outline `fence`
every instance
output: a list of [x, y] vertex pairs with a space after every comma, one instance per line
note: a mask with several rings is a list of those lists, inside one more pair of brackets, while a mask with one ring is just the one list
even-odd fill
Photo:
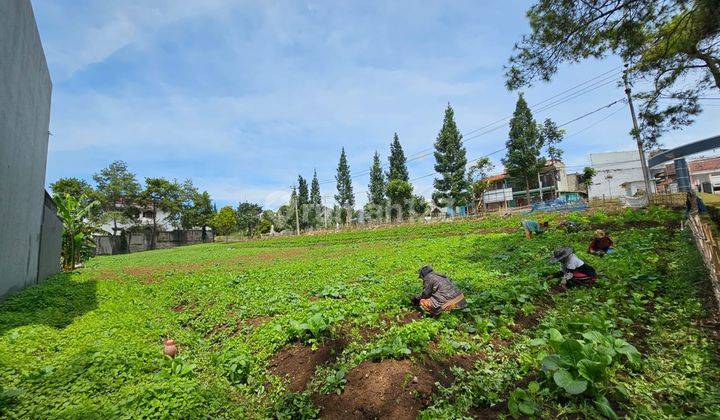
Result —
[[717, 242], [714, 237], [712, 228], [708, 223], [704, 222], [698, 213], [695, 207], [687, 219], [687, 224], [693, 235], [696, 245], [702, 256], [710, 279], [710, 283], [714, 293], [719, 310], [720, 308], [720, 250]]
[[214, 233], [206, 230], [204, 238], [202, 230], [175, 230], [173, 231], [158, 231], [155, 235], [155, 244], [154, 248], [152, 246], [152, 232], [128, 233], [123, 235], [111, 236], [95, 236], [96, 255], [109, 255], [140, 252], [153, 249], [163, 249], [214, 241]]

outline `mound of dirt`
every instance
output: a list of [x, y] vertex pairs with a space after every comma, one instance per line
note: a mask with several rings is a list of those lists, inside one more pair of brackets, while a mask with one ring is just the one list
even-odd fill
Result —
[[380, 362], [363, 362], [347, 374], [347, 382], [341, 395], [333, 394], [316, 396], [315, 401], [316, 405], [321, 408], [321, 417], [331, 419], [364, 419], [371, 418], [414, 419], [419, 411], [429, 403], [429, 398], [433, 391], [436, 380], [432, 371], [414, 365], [408, 360], [387, 360]]
[[337, 358], [344, 348], [346, 343], [341, 340], [325, 340], [315, 351], [310, 347], [298, 343], [285, 347], [273, 356], [268, 365], [270, 371], [277, 376], [285, 377], [289, 380], [288, 389], [293, 392], [298, 392], [304, 390], [314, 374], [316, 366], [328, 363], [332, 363]]

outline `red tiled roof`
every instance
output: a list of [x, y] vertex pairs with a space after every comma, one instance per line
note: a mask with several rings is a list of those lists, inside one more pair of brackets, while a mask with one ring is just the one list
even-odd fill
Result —
[[494, 182], [502, 180], [506, 177], [506, 174], [503, 173], [503, 174], [494, 175], [490, 176], [486, 179], [488, 183], [489, 182]]
[[714, 157], [710, 158], [702, 159], [695, 160], [688, 162], [689, 170], [691, 174], [696, 172], [707, 171], [720, 170], [720, 157]]

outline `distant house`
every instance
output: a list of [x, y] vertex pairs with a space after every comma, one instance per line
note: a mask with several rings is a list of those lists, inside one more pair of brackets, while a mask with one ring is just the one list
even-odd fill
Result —
[[490, 185], [483, 195], [483, 204], [487, 210], [496, 210], [507, 207], [509, 208], [525, 206], [541, 200], [545, 201], [556, 198], [563, 198], [569, 201], [575, 201], [587, 196], [578, 180], [579, 174], [567, 174], [564, 163], [560, 161], [551, 161], [540, 171], [539, 180], [537, 176], [530, 180], [530, 189], [531, 203], [527, 202], [525, 187], [524, 183], [516, 183], [505, 173], [491, 176], [487, 179]]
[[[707, 158], [698, 158], [687, 162], [690, 175], [690, 184], [696, 191], [716, 194], [720, 194], [720, 157], [709, 157]], [[671, 193], [679, 191], [678, 190], [674, 163], [668, 163], [662, 168], [656, 171], [655, 175], [658, 191]]]
[[[591, 167], [597, 172], [588, 190], [588, 195], [590, 199], [614, 198], [629, 195], [634, 195], [638, 189], [644, 190], [644, 178], [639, 154], [637, 150], [631, 150], [627, 151], [622, 151], [603, 153], [596, 153], [590, 154]], [[642, 187], [637, 187], [642, 183]], [[627, 194], [630, 190], [631, 194]]]
[[[130, 229], [131, 227], [144, 226], [152, 227], [153, 223], [153, 212], [152, 208], [141, 206], [135, 206], [137, 211], [137, 217], [133, 220], [122, 223], [118, 222], [117, 227], [119, 231], [124, 231]], [[176, 227], [168, 220], [169, 214], [162, 211], [157, 211], [157, 229], [160, 231], [167, 231], [172, 230]], [[106, 220], [101, 226], [102, 230], [111, 234], [115, 234], [114, 229], [115, 226], [112, 220]], [[117, 203], [116, 207], [120, 209], [125, 205]]]

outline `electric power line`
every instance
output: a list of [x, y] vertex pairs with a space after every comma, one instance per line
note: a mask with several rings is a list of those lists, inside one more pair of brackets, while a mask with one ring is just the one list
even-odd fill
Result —
[[[617, 66], [601, 74], [575, 85], [572, 87], [532, 105], [531, 108], [552, 101], [551, 103], [545, 105], [533, 112], [540, 113], [576, 98], [606, 86], [617, 81], [617, 75], [613, 73], [623, 66]], [[464, 136], [486, 130], [482, 132], [463, 139], [463, 145], [469, 141], [498, 130], [506, 126], [505, 121], [511, 119], [512, 115], [500, 119], [463, 134]], [[406, 161], [410, 162], [422, 159], [434, 153], [434, 148], [429, 148], [423, 149], [407, 156]], [[369, 174], [371, 170], [364, 170], [352, 176], [351, 179], [363, 177]], [[326, 184], [336, 182], [333, 178], [319, 181], [320, 184]], [[503, 124], [494, 126], [499, 123]]]

